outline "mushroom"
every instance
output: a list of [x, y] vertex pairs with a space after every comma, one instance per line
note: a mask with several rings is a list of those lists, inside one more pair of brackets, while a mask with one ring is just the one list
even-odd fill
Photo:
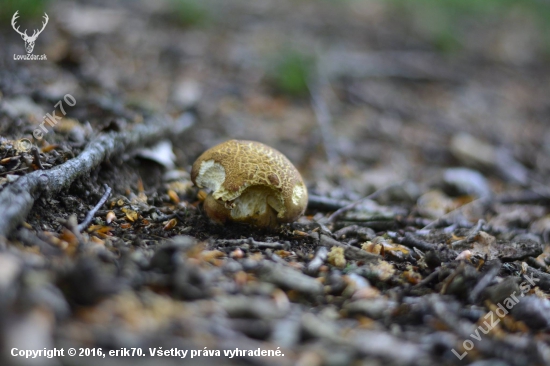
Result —
[[298, 171], [282, 153], [262, 143], [252, 141], [230, 140], [211, 148], [202, 154], [193, 165], [191, 173], [191, 178], [194, 184], [200, 188], [207, 188], [211, 190], [204, 202], [204, 209], [206, 213], [216, 223], [236, 222], [246, 223], [259, 227], [274, 227], [279, 223], [293, 222], [304, 213], [307, 205], [308, 197], [307, 190]]

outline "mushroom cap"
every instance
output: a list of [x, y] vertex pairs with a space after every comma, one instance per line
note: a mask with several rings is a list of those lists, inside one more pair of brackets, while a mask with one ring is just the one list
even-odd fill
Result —
[[[306, 208], [308, 198], [307, 191], [300, 174], [290, 161], [281, 153], [277, 150], [259, 142], [238, 140], [230, 140], [211, 148], [202, 154], [193, 165], [191, 173], [191, 178], [194, 184], [201, 188], [208, 188], [212, 190], [211, 196], [220, 204], [215, 221], [223, 222], [219, 216], [223, 214], [223, 205], [230, 216], [228, 220], [248, 222], [260, 226], [268, 226], [265, 219], [254, 218], [255, 214], [261, 214], [264, 210], [269, 217], [268, 211], [275, 210], [277, 222], [292, 222], [302, 215]], [[207, 206], [212, 209], [217, 205], [210, 199]]]

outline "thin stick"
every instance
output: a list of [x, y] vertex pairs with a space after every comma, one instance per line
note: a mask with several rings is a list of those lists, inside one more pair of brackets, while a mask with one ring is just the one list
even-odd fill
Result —
[[260, 242], [256, 241], [252, 238], [248, 238], [246, 239], [220, 239], [215, 241], [215, 244], [219, 245], [228, 246], [237, 246], [246, 244], [252, 246], [256, 248], [265, 249], [285, 249], [290, 245], [287, 243], [281, 243], [277, 242], [273, 243], [265, 242]]
[[425, 230], [430, 229], [434, 227], [442, 220], [448, 218], [452, 215], [462, 211], [463, 210], [475, 204], [479, 204], [486, 205], [491, 203], [492, 202], [492, 198], [487, 196], [485, 196], [474, 200], [468, 203], [458, 207], [455, 209], [443, 215], [435, 220], [434, 220], [420, 230]]
[[377, 197], [386, 191], [390, 188], [401, 185], [404, 182], [400, 182], [382, 188], [365, 197], [351, 203], [341, 208], [336, 211], [327, 219], [327, 223], [331, 223], [337, 220], [340, 216], [346, 212], [351, 210], [361, 203], [367, 200], [373, 199]]
[[310, 274], [316, 274], [321, 266], [325, 261], [327, 259], [328, 253], [328, 249], [325, 247], [320, 247], [317, 251], [314, 257], [308, 265], [307, 268], [307, 272]]
[[25, 168], [15, 169], [17, 170], [8, 171], [0, 173], [0, 176], [6, 175], [19, 172], [24, 171], [30, 169], [27, 167], [23, 167]]
[[38, 150], [34, 145], [31, 149], [31, 153], [33, 154], [34, 159], [33, 163], [37, 165], [38, 166], [40, 170], [44, 170], [44, 168], [42, 164], [40, 159], [40, 155]]
[[348, 200], [333, 199], [333, 198], [311, 194], [308, 194], [308, 209], [315, 209], [325, 211], [332, 211], [337, 210], [350, 204], [351, 202]]
[[104, 184], [105, 192], [104, 194], [98, 203], [93, 209], [89, 211], [86, 217], [82, 223], [78, 225], [78, 231], [81, 232], [85, 230], [90, 224], [98, 210], [104, 205], [111, 193], [111, 188], [106, 184]]

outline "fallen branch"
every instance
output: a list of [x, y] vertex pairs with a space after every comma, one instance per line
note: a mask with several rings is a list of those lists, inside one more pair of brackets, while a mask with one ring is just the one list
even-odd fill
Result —
[[319, 245], [327, 248], [328, 249], [332, 249], [333, 246], [344, 248], [344, 254], [347, 259], [364, 261], [365, 262], [376, 262], [383, 257], [378, 255], [370, 253], [357, 247], [343, 243], [328, 236], [320, 233], [319, 240]]
[[417, 248], [425, 252], [431, 250], [436, 249], [436, 246], [429, 243], [419, 238], [411, 233], [405, 233], [405, 236], [399, 240], [396, 240], [398, 243], [406, 246], [412, 248]]
[[506, 193], [496, 196], [496, 201], [500, 203], [507, 204], [515, 204], [513, 203], [522, 204], [541, 204], [546, 205], [550, 204], [550, 198], [546, 196], [536, 192], [527, 190], [516, 192]]
[[308, 265], [307, 268], [307, 273], [311, 275], [316, 275], [319, 270], [319, 269], [324, 263], [327, 258], [328, 255], [328, 251], [327, 247], [326, 247], [321, 246], [317, 251], [314, 257]]
[[194, 115], [185, 113], [180, 119], [174, 120], [167, 118], [150, 120], [146, 123], [137, 125], [129, 132], [111, 132], [107, 134], [101, 134], [91, 141], [87, 146], [77, 157], [49, 170], [39, 170], [23, 176], [0, 192], [0, 236], [7, 237], [16, 226], [25, 220], [36, 199], [44, 194], [51, 196], [66, 188], [76, 179], [89, 173], [92, 169], [111, 156], [119, 154], [126, 150], [142, 145], [149, 144], [164, 138], [179, 135], [194, 123]]
[[476, 303], [477, 300], [480, 294], [492, 283], [494, 279], [498, 274], [502, 267], [502, 263], [497, 259], [490, 267], [489, 269], [481, 278], [470, 293], [468, 298], [471, 303]]
[[326, 223], [332, 223], [337, 220], [340, 216], [349, 211], [353, 209], [360, 204], [366, 201], [366, 200], [370, 200], [374, 199], [378, 197], [389, 189], [403, 184], [403, 182], [392, 184], [379, 189], [371, 194], [358, 200], [351, 203], [339, 209], [329, 216]]
[[265, 242], [259, 242], [250, 237], [246, 239], [224, 239], [216, 240], [216, 245], [228, 246], [232, 246], [249, 245], [256, 248], [265, 249], [287, 249], [290, 245], [287, 243], [281, 243], [277, 242], [273, 243]]
[[531, 278], [535, 278], [535, 280], [534, 280], [539, 288], [544, 291], [549, 291], [550, 289], [550, 274], [547, 273], [534, 268], [529, 266], [525, 269], [525, 275], [530, 277]]
[[308, 194], [308, 209], [314, 209], [322, 211], [334, 211], [346, 206], [350, 204], [351, 202], [347, 200], [334, 199], [329, 197], [321, 196], [312, 194]]

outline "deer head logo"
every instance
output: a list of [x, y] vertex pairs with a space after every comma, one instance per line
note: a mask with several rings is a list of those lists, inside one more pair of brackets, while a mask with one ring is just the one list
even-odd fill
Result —
[[35, 43], [37, 38], [47, 25], [49, 19], [47, 14], [44, 15], [45, 22], [42, 23], [43, 25], [41, 30], [34, 30], [32, 36], [28, 36], [26, 32], [27, 30], [23, 32], [19, 31], [19, 25], [16, 29], [16, 20], [19, 16], [17, 10], [11, 19], [11, 24], [14, 30], [19, 34], [20, 34], [25, 43], [25, 48], [27, 53], [32, 53]]

